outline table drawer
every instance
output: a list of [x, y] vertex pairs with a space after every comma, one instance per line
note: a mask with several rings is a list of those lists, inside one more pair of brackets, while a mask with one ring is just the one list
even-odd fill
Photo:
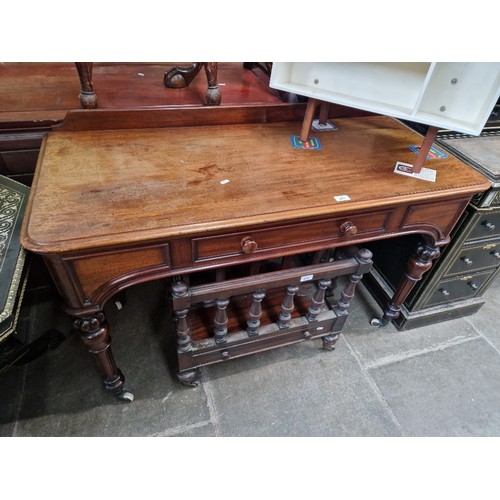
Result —
[[360, 236], [383, 233], [386, 229], [393, 210], [389, 210], [368, 214], [362, 214], [354, 216], [323, 220], [273, 228], [198, 238], [192, 239], [192, 254], [195, 262], [217, 258], [225, 258], [247, 254], [257, 254], [269, 252], [276, 249], [292, 248], [299, 245], [306, 251], [307, 246], [322, 242], [331, 244], [343, 241], [349, 242], [355, 240]]
[[65, 259], [71, 266], [74, 277], [80, 282], [83, 293], [86, 298], [101, 290], [105, 290], [119, 282], [128, 280], [157, 271], [170, 269], [169, 243], [158, 244], [147, 247], [135, 248], [105, 252], [96, 255], [78, 256]]

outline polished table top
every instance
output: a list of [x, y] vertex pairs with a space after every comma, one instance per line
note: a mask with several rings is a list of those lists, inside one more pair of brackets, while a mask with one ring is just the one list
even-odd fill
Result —
[[[41, 152], [23, 231], [23, 246], [36, 252], [54, 253], [209, 232], [296, 219], [346, 213], [374, 208], [476, 193], [489, 188], [490, 184], [483, 176], [452, 156], [442, 159], [428, 160], [424, 166], [438, 171], [434, 184], [393, 173], [396, 161], [412, 163], [416, 156], [408, 146], [421, 144], [422, 137], [392, 118], [380, 116], [336, 119], [337, 131], [312, 133], [321, 140], [322, 149], [306, 151], [292, 148], [291, 136], [300, 134], [299, 122], [235, 125], [49, 133]], [[348, 201], [336, 201], [335, 196], [349, 196]]]

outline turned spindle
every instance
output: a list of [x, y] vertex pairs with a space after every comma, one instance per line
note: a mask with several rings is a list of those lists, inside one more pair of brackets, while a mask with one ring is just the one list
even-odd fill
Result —
[[306, 317], [309, 322], [315, 321], [320, 312], [325, 300], [325, 294], [326, 290], [332, 283], [330, 279], [323, 279], [318, 281], [318, 287], [313, 297], [312, 298], [312, 302], [308, 309], [308, 312]]
[[300, 287], [295, 285], [291, 285], [286, 287], [286, 295], [282, 304], [280, 313], [279, 318], [277, 323], [279, 328], [287, 328], [289, 322], [291, 318], [291, 314], [294, 308], [294, 296]]
[[260, 324], [260, 318], [262, 314], [262, 301], [266, 294], [265, 290], [258, 290], [260, 291], [253, 292], [252, 295], [253, 300], [248, 313], [249, 318], [247, 321], [247, 333], [248, 337], [258, 335], [258, 331]]

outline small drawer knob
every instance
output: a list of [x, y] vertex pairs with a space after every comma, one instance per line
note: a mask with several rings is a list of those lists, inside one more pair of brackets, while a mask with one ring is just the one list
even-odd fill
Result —
[[303, 332], [304, 339], [307, 340], [311, 339], [312, 337], [311, 333], [307, 330]]
[[230, 355], [228, 351], [222, 351], [221, 354], [221, 358], [225, 360], [229, 359], [230, 357]]
[[466, 257], [463, 257], [461, 260], [468, 266], [472, 265], [473, 263], [473, 262], [470, 258]]
[[442, 295], [446, 297], [450, 295], [450, 292], [445, 289], [440, 289], [439, 291]]
[[476, 290], [479, 288], [479, 285], [473, 282], [469, 282], [468, 285], [471, 289]]
[[258, 244], [257, 243], [253, 237], [244, 237], [241, 241], [241, 247], [243, 252], [247, 254], [251, 254], [252, 253], [258, 248]]
[[492, 255], [497, 259], [500, 259], [500, 252], [496, 250], [489, 253]]
[[484, 227], [490, 231], [493, 231], [495, 229], [495, 225], [488, 221], [484, 221], [482, 224]]
[[340, 226], [340, 230], [344, 235], [349, 236], [353, 236], [357, 234], [358, 230], [356, 226], [350, 221], [346, 221]]

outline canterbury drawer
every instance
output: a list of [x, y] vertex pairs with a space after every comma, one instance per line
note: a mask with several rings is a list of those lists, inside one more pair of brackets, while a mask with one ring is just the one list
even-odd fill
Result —
[[424, 305], [428, 306], [455, 301], [456, 300], [470, 298], [480, 293], [482, 287], [496, 270], [492, 270], [488, 272], [478, 273], [473, 275], [459, 276], [453, 279], [443, 280], [437, 285], [436, 289]]
[[460, 273], [469, 273], [469, 272], [498, 266], [500, 263], [500, 239], [497, 239], [493, 241], [489, 240], [484, 241], [480, 244], [470, 245], [464, 246], [447, 273], [447, 275], [452, 275]]
[[306, 247], [321, 242], [335, 243], [341, 241], [348, 242], [361, 235], [381, 233], [385, 231], [392, 211], [388, 210], [372, 214], [338, 218], [298, 224], [267, 229], [198, 238], [192, 239], [192, 249], [194, 261], [216, 258], [224, 258], [246, 254], [256, 254], [280, 248], [302, 245]]

